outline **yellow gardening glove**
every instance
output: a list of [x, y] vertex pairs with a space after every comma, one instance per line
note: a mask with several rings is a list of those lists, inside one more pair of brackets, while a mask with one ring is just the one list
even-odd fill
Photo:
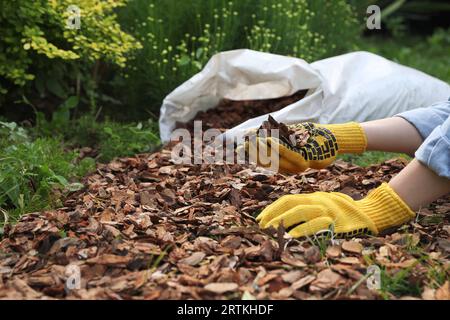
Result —
[[281, 222], [285, 228], [290, 229], [289, 234], [294, 237], [299, 237], [312, 235], [325, 230], [329, 230], [332, 225], [335, 236], [339, 238], [367, 234], [374, 234], [391, 227], [398, 226], [414, 218], [415, 214], [403, 201], [388, 184], [384, 183], [376, 189], [371, 191], [364, 199], [357, 201], [342, 193], [335, 193], [317, 192], [310, 194], [288, 195], [281, 198], [267, 207], [257, 218], [261, 228], [278, 227]]
[[[293, 147], [278, 139], [271, 137], [260, 137], [256, 138], [257, 150], [261, 149], [268, 150], [269, 155], [273, 152], [278, 152], [279, 162], [279, 172], [297, 173], [304, 171], [309, 168], [320, 169], [325, 168], [335, 161], [337, 155], [345, 153], [360, 153], [364, 152], [367, 146], [367, 139], [363, 129], [358, 123], [352, 122], [353, 123], [325, 125], [309, 123], [303, 123], [287, 126], [295, 131], [300, 131], [305, 128], [310, 134], [309, 138], [304, 146], [300, 147]], [[258, 163], [263, 166], [268, 161], [261, 161], [258, 157]], [[248, 142], [245, 147], [248, 152], [249, 147]]]

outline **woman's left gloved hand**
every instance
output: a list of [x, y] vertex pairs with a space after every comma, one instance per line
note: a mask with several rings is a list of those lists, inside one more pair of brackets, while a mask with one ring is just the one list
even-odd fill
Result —
[[356, 201], [343, 193], [335, 193], [317, 192], [310, 194], [288, 195], [282, 197], [264, 209], [257, 219], [262, 228], [278, 227], [281, 222], [285, 228], [290, 228], [289, 234], [294, 237], [300, 237], [312, 235], [325, 230], [329, 230], [332, 225], [335, 236], [339, 238], [367, 234], [375, 234], [388, 228], [400, 225], [414, 218], [415, 214], [403, 201], [388, 184], [384, 183], [376, 189], [371, 191], [365, 199]]
[[[360, 124], [354, 122], [343, 124], [337, 124], [325, 125], [306, 122], [287, 126], [292, 132], [308, 132], [305, 144], [298, 147], [294, 147], [285, 142], [281, 139], [270, 137], [257, 137], [254, 141], [253, 150], [262, 150], [262, 154], [267, 154], [269, 158], [273, 154], [278, 157], [279, 165], [279, 171], [289, 173], [298, 173], [304, 171], [309, 168], [320, 169], [327, 167], [334, 162], [338, 154], [349, 153], [360, 153], [364, 152], [367, 146], [367, 139], [364, 132]], [[259, 165], [263, 166], [268, 163], [268, 159], [258, 159], [257, 160]], [[248, 151], [251, 145], [247, 142], [244, 147]], [[262, 155], [258, 154], [258, 158]]]

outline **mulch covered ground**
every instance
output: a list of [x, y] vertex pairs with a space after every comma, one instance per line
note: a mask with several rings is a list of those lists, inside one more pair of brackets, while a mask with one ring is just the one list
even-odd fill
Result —
[[[85, 179], [85, 189], [70, 195], [61, 209], [25, 215], [16, 225], [6, 229], [0, 244], [0, 298], [33, 299], [265, 299], [331, 299], [350, 298], [355, 299], [402, 298], [449, 299], [450, 213], [450, 197], [442, 199], [419, 212], [417, 219], [399, 230], [381, 236], [346, 240], [318, 239], [290, 239], [280, 230], [262, 232], [253, 218], [266, 206], [283, 195], [319, 191], [340, 191], [358, 199], [384, 181], [388, 181], [406, 165], [405, 161], [398, 159], [364, 169], [339, 161], [326, 170], [312, 170], [296, 175], [271, 175], [257, 168], [234, 165], [174, 165], [171, 161], [170, 148], [165, 148], [159, 152], [120, 159], [98, 167], [97, 171]], [[381, 267], [384, 292], [369, 290], [366, 284], [366, 269], [375, 264]], [[66, 280], [73, 276], [73, 270], [80, 270], [80, 288], [72, 290], [66, 287]]]
[[[307, 94], [307, 90], [301, 90], [289, 96], [264, 100], [247, 100], [239, 101], [223, 99], [215, 108], [200, 112], [195, 116], [195, 121], [202, 121], [202, 130], [215, 129], [219, 129], [223, 131], [233, 127], [245, 121], [253, 118], [258, 115], [268, 114], [279, 110], [304, 98]], [[186, 128], [192, 130], [194, 130], [193, 121], [185, 123], [178, 123], [177, 128]]]

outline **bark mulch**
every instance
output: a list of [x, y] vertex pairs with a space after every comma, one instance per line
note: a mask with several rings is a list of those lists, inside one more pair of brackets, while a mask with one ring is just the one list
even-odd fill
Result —
[[[244, 100], [240, 101], [224, 99], [214, 108], [206, 111], [199, 112], [195, 117], [195, 121], [202, 121], [202, 129], [205, 130], [214, 128], [224, 131], [256, 116], [271, 113], [279, 110], [302, 99], [306, 96], [308, 90], [301, 90], [290, 96], [278, 98], [262, 100]], [[185, 123], [178, 123], [176, 128], [186, 128], [192, 130], [194, 129], [193, 121]]]
[[[96, 171], [84, 180], [85, 189], [71, 194], [61, 209], [24, 215], [16, 225], [6, 228], [0, 243], [0, 299], [296, 299], [406, 299], [410, 298], [449, 299], [450, 213], [450, 197], [444, 198], [421, 210], [416, 220], [395, 231], [374, 237], [339, 240], [327, 238], [291, 239], [281, 230], [260, 231], [254, 218], [263, 208], [283, 195], [321, 191], [339, 191], [358, 199], [384, 181], [388, 181], [406, 165], [406, 160], [396, 159], [366, 168], [339, 161], [327, 169], [311, 170], [295, 175], [269, 174], [261, 169], [236, 165], [176, 165], [171, 162], [170, 148], [166, 147], [159, 152], [114, 160], [107, 164], [99, 164]], [[371, 264], [381, 267], [382, 290], [368, 290], [366, 270]]]
[[[181, 166], [170, 164], [170, 149], [153, 154], [115, 160], [107, 165], [99, 165], [97, 172], [86, 178], [84, 191], [72, 194], [61, 209], [25, 215], [16, 225], [9, 229], [0, 244], [0, 298], [35, 299], [61, 298], [104, 299], [268, 299], [326, 299], [351, 298], [360, 299], [416, 297], [449, 299], [448, 275], [450, 244], [448, 238], [450, 230], [449, 218], [450, 198], [443, 199], [420, 211], [416, 220], [395, 233], [384, 236], [346, 240], [288, 239], [280, 229], [270, 234], [260, 230], [253, 218], [265, 206], [284, 194], [319, 191], [341, 191], [357, 199], [382, 182], [387, 181], [404, 167], [404, 160], [392, 160], [377, 166], [362, 168], [339, 161], [327, 170], [311, 170], [294, 176], [269, 175], [257, 169], [223, 165]], [[385, 295], [367, 288], [365, 278], [367, 266], [378, 264], [388, 278]], [[79, 267], [81, 277], [80, 290], [68, 290], [65, 285], [74, 265]]]

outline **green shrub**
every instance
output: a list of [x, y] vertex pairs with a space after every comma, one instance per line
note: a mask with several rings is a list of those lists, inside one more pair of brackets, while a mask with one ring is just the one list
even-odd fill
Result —
[[111, 160], [113, 158], [119, 156], [131, 156], [138, 153], [149, 152], [154, 151], [160, 142], [158, 135], [154, 133], [157, 132], [155, 124], [149, 121], [147, 125], [141, 122], [136, 124], [123, 124], [115, 122], [104, 122], [101, 127], [99, 143], [99, 159], [105, 161]]
[[131, 156], [138, 153], [149, 152], [154, 151], [157, 146], [159, 146], [160, 142], [156, 123], [151, 120], [145, 122], [133, 123], [120, 123], [113, 121], [107, 119], [101, 122], [97, 122], [92, 116], [86, 115], [74, 121], [68, 141], [74, 145], [85, 146], [89, 146], [98, 152], [98, 160], [105, 162], [117, 157]]
[[24, 143], [29, 142], [29, 138], [28, 134], [25, 129], [19, 126], [15, 122], [7, 123], [9, 122], [0, 121], [0, 150], [4, 150], [6, 148], [10, 146], [19, 145]]
[[74, 191], [82, 187], [75, 179], [84, 175], [95, 167], [93, 159], [86, 158], [78, 162], [78, 152], [65, 150], [61, 142], [54, 138], [39, 138], [32, 141], [27, 132], [13, 123], [0, 122], [0, 206], [2, 212], [11, 211], [13, 216], [32, 211], [52, 207], [59, 204], [59, 194], [68, 191]]
[[[365, 22], [367, 18], [367, 8], [371, 5], [376, 5], [380, 7], [381, 11], [382, 33], [386, 30], [393, 36], [398, 37], [407, 36], [413, 30], [420, 33], [431, 31], [434, 26], [443, 24], [439, 21], [439, 16], [443, 17], [450, 12], [450, 3], [446, 0], [435, 0], [433, 1], [423, 0], [348, 0], [348, 3], [352, 5], [362, 28], [365, 28]], [[379, 31], [374, 31], [374, 33], [379, 33]]]
[[427, 38], [412, 37], [402, 38], [383, 38], [373, 37], [364, 39], [359, 45], [359, 49], [369, 51], [400, 63], [417, 69], [450, 83], [450, 70], [448, 66], [450, 63], [450, 55], [448, 54], [450, 45], [450, 29], [437, 29], [433, 34]]
[[47, 121], [42, 114], [38, 114], [38, 121], [33, 133], [37, 136], [42, 136], [47, 137], [58, 136], [73, 148], [82, 147], [91, 147], [97, 154], [97, 159], [104, 162], [109, 161], [116, 157], [123, 156], [131, 156], [137, 153], [149, 152], [153, 151], [159, 146], [160, 142], [158, 134], [157, 124], [152, 120], [136, 123], [120, 123], [106, 119], [102, 121], [97, 121], [96, 117], [93, 113], [88, 113], [78, 118], [70, 120], [65, 108], [69, 105], [65, 102], [65, 107], [59, 108], [60, 111], [55, 112], [51, 121]]
[[[125, 0], [112, 1], [90, 0], [63, 0], [59, 1], [35, 0], [22, 0], [20, 1], [3, 1], [0, 13], [0, 23], [2, 34], [0, 41], [0, 95], [7, 93], [7, 89], [22, 87], [34, 80], [31, 89], [36, 90], [42, 99], [47, 91], [62, 99], [66, 98], [70, 92], [79, 94], [83, 86], [90, 85], [89, 78], [97, 79], [98, 75], [98, 60], [122, 67], [126, 64], [129, 52], [142, 46], [133, 37], [122, 31], [116, 20], [115, 9], [126, 4]], [[76, 5], [81, 9], [80, 28], [72, 29], [67, 27], [67, 22], [73, 17], [68, 9], [69, 5]]]
[[247, 38], [249, 48], [257, 50], [271, 52], [284, 55], [300, 57], [309, 62], [343, 52], [352, 47], [352, 43], [359, 33], [356, 27], [356, 17], [351, 7], [344, 1], [281, 0], [281, 1], [266, 0], [255, 2], [256, 12], [252, 15], [251, 30]]
[[200, 71], [213, 54], [230, 49], [247, 48], [303, 58], [310, 62], [325, 57], [341, 53], [351, 48], [351, 44], [360, 33], [352, 9], [345, 1], [309, 0], [249, 0], [245, 1], [225, 0], [197, 0], [185, 1], [167, 0], [163, 1], [149, 0], [136, 0], [120, 10], [119, 17], [122, 25], [143, 44], [143, 50], [130, 60], [122, 75], [115, 78], [113, 84], [120, 89], [121, 95], [138, 117], [142, 113], [142, 109], [157, 110], [164, 96], [190, 77]]
[[73, 99], [65, 102], [58, 112], [54, 112], [52, 121], [45, 120], [42, 114], [38, 114], [38, 121], [37, 126], [28, 131], [14, 123], [0, 121], [0, 226], [4, 221], [3, 216], [9, 216], [10, 220], [20, 216], [21, 214], [60, 206], [61, 200], [67, 192], [74, 191], [84, 187], [77, 181], [95, 168], [95, 159], [87, 157], [80, 160], [77, 148], [89, 146], [98, 152], [98, 160], [107, 161], [118, 156], [129, 156], [142, 152], [151, 151], [159, 145], [159, 140], [155, 123], [151, 121], [135, 124], [122, 124], [107, 120], [98, 123], [93, 115], [87, 114], [74, 120], [69, 120], [62, 110], [75, 106]]

